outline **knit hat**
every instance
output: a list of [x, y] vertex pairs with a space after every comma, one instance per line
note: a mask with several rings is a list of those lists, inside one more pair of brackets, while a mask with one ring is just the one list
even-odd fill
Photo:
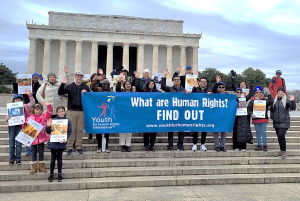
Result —
[[149, 69], [145, 69], [144, 68], [143, 73], [150, 73]]
[[285, 92], [284, 87], [278, 87], [277, 92], [282, 91], [284, 92], [284, 90]]
[[239, 91], [238, 90], [242, 91], [242, 88], [236, 88], [235, 92]]
[[55, 73], [50, 73], [47, 75], [47, 79], [49, 79], [50, 76], [54, 76], [56, 80], [57, 78], [57, 77]]
[[257, 86], [255, 89], [255, 94], [258, 90], [262, 92], [262, 90], [261, 86]]
[[32, 77], [36, 76], [40, 77], [41, 76], [37, 73], [33, 73], [35, 74], [32, 74]]
[[13, 100], [19, 98], [22, 100], [23, 100], [23, 99], [22, 95], [18, 94], [16, 94], [13, 98]]

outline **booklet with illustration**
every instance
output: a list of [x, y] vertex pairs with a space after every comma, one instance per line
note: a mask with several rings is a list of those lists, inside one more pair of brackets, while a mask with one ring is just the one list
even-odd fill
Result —
[[153, 79], [155, 83], [156, 87], [156, 89], [160, 91], [161, 89], [161, 78], [162, 78], [164, 74], [162, 73], [154, 73], [154, 78]]
[[193, 88], [195, 83], [197, 82], [197, 75], [186, 75], [185, 89], [188, 91], [192, 91]]
[[68, 120], [66, 119], [59, 119], [55, 120], [52, 120], [51, 130], [50, 141], [51, 142], [66, 142], [67, 140], [68, 122]]
[[22, 80], [18, 83], [18, 94], [25, 94], [25, 90], [28, 89], [30, 93], [31, 91], [32, 93], [32, 74], [18, 74], [17, 76], [17, 80], [18, 79]]
[[247, 111], [246, 100], [245, 98], [239, 98], [239, 102], [238, 107], [236, 112], [236, 116], [243, 116], [247, 115]]
[[24, 124], [24, 128], [21, 131], [17, 136], [15, 139], [23, 144], [27, 146], [30, 146], [39, 133], [43, 128], [44, 126], [31, 119], [30, 118], [28, 122]]
[[265, 118], [266, 106], [266, 100], [254, 100], [253, 114], [257, 117], [255, 118]]
[[7, 113], [10, 118], [9, 122], [8, 120], [9, 126], [20, 125], [24, 123], [25, 122], [24, 107], [23, 102], [14, 102], [12, 103], [7, 103]]

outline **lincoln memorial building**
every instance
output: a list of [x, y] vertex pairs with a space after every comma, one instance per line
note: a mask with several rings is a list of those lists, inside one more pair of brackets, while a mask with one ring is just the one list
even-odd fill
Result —
[[27, 73], [30, 74], [36, 72], [40, 74], [45, 78], [49, 72], [53, 72], [57, 74], [59, 81], [64, 76], [63, 67], [68, 66], [69, 72], [82, 71], [86, 74], [96, 73], [98, 68], [102, 68], [107, 76], [117, 66], [124, 66], [131, 74], [136, 70], [142, 73], [143, 69], [149, 69], [151, 78], [155, 72], [162, 73], [165, 68], [169, 68], [169, 72], [168, 82], [177, 67], [180, 63], [183, 67], [189, 65], [193, 67], [193, 73], [197, 75], [198, 67], [198, 55], [199, 41], [203, 34], [195, 34], [183, 33], [183, 20], [175, 20], [134, 17], [130, 16], [110, 15], [93, 15], [76, 13], [54, 12], [50, 11], [48, 25], [42, 25], [26, 23], [29, 33], [29, 37], [30, 42]]

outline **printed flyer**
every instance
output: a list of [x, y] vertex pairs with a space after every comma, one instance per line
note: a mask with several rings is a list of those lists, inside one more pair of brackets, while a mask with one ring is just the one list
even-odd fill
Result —
[[43, 128], [43, 125], [42, 125], [31, 119], [26, 123], [25, 122], [25, 126], [18, 135], [15, 139], [23, 144], [27, 146], [30, 146], [39, 133]]
[[162, 78], [164, 74], [162, 73], [155, 73], [154, 75], [154, 79], [153, 79], [155, 83], [156, 87], [157, 90], [161, 91], [161, 78]]
[[50, 141], [51, 142], [66, 142], [67, 140], [68, 122], [68, 120], [66, 119], [61, 119], [57, 120], [52, 120], [51, 130]]
[[31, 93], [32, 91], [32, 74], [18, 74], [16, 78], [20, 80], [20, 82], [18, 82], [18, 94], [25, 94], [25, 89], [28, 89]]
[[246, 100], [245, 98], [239, 98], [239, 102], [236, 114], [236, 116], [243, 116], [247, 115], [247, 111]]
[[9, 126], [20, 125], [24, 123], [25, 121], [24, 111], [23, 102], [14, 102], [12, 103], [7, 103], [7, 113], [10, 118], [9, 122]]
[[185, 89], [188, 91], [192, 91], [192, 90], [194, 86], [195, 82], [197, 82], [197, 75], [186, 75]]
[[253, 114], [258, 118], [265, 118], [266, 104], [266, 100], [254, 100]]
[[249, 93], [250, 89], [242, 89], [243, 93], [243, 95], [242, 93], [243, 97], [246, 97]]

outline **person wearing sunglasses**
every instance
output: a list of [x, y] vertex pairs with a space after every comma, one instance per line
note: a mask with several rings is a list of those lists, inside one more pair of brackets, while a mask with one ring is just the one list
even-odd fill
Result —
[[[226, 138], [226, 132], [221, 132], [221, 143], [219, 140], [219, 132], [214, 132], [214, 139], [215, 151], [219, 152], [221, 151], [226, 152], [225, 146]], [[211, 92], [208, 92], [208, 94], [215, 93], [223, 94], [227, 94], [229, 93], [225, 92], [225, 83], [223, 82], [221, 82], [221, 78], [218, 74], [216, 77], [216, 83], [214, 84]]]
[[[236, 151], [246, 151], [246, 142], [252, 140], [252, 135], [250, 127], [250, 118], [248, 114], [244, 115], [242, 115], [236, 116], [233, 131], [233, 149]], [[239, 104], [240, 106], [240, 98], [242, 98], [242, 94], [243, 94], [242, 88], [236, 88], [237, 101]], [[245, 102], [244, 102], [245, 104], [247, 103]]]
[[[232, 74], [231, 81], [231, 86], [234, 91], [236, 91], [237, 88], [246, 89], [247, 89], [248, 86], [247, 85], [245, 81], [240, 82], [238, 86], [237, 87], [235, 81], [236, 71], [232, 70], [231, 71], [231, 76]], [[252, 79], [250, 82], [250, 86], [249, 90], [250, 88], [249, 92], [246, 97], [246, 101], [248, 101], [253, 95], [253, 86], [254, 82]], [[242, 94], [242, 97], [244, 97], [244, 94]]]
[[[267, 142], [267, 134], [266, 134], [268, 119], [268, 107], [272, 105], [274, 101], [273, 100], [272, 96], [268, 88], [264, 88], [264, 92], [265, 92], [267, 96], [264, 96], [261, 86], [257, 86], [255, 89], [255, 94], [253, 98], [250, 101], [247, 107], [247, 111], [248, 113], [252, 118], [252, 122], [254, 125], [256, 133], [257, 147], [254, 151], [268, 151]], [[260, 118], [256, 117], [257, 116], [253, 114], [254, 102], [256, 100], [266, 100], [265, 116], [264, 118]], [[261, 139], [263, 139], [263, 146], [261, 146]]]

